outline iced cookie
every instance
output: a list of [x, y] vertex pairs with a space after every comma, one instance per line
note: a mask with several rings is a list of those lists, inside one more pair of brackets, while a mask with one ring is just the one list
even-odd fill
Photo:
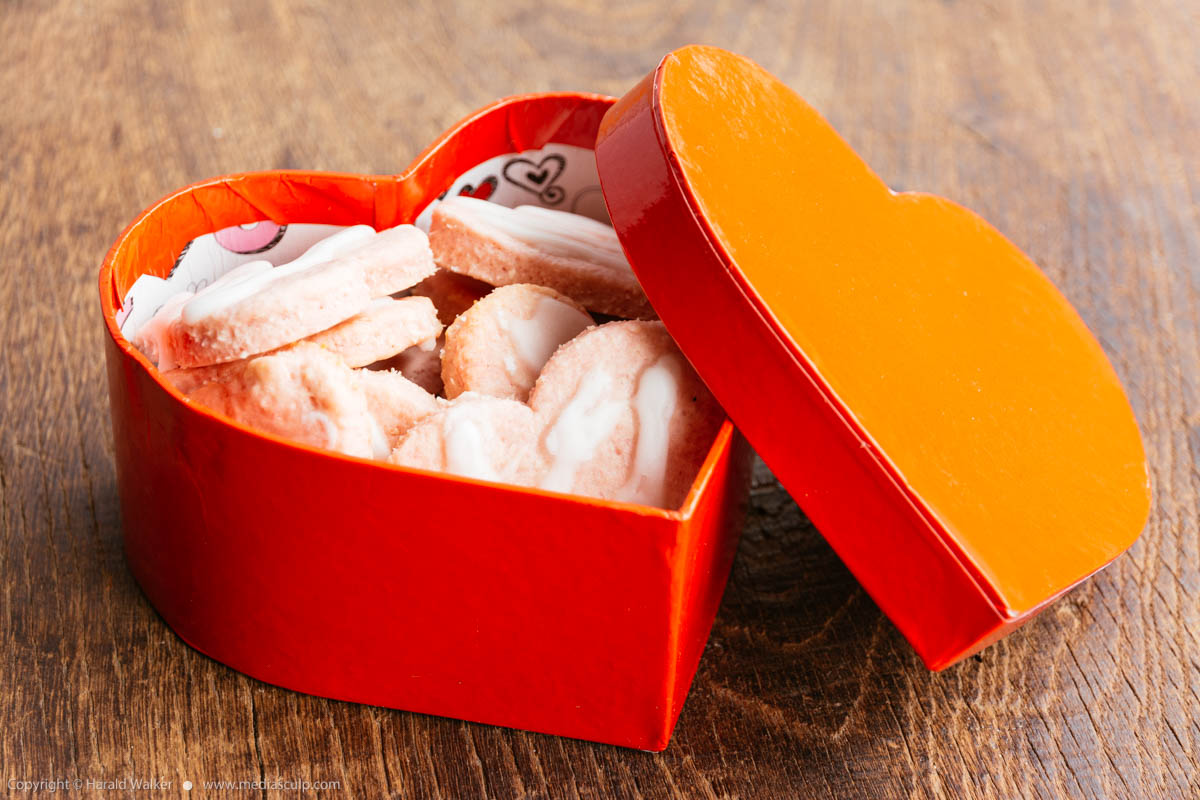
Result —
[[381, 231], [366, 239], [364, 244], [341, 257], [345, 260], [358, 262], [361, 266], [370, 297], [376, 298], [406, 290], [432, 275], [436, 270], [427, 235], [421, 229], [405, 224]]
[[173, 385], [184, 395], [189, 395], [204, 385], [211, 383], [219, 383], [238, 373], [248, 362], [248, 358], [237, 361], [192, 368], [177, 368], [168, 370], [163, 373], [164, 379]]
[[468, 391], [525, 401], [543, 366], [558, 347], [592, 325], [593, 321], [586, 311], [573, 301], [551, 289], [528, 284], [510, 284], [496, 289], [456, 319], [446, 332], [442, 363], [442, 377], [447, 397], [452, 398]]
[[439, 410], [445, 403], [396, 371], [388, 370], [357, 370], [354, 375], [365, 398], [373, 427], [373, 450], [376, 458], [382, 459], [387, 457], [403, 435], [419, 420]]
[[230, 270], [212, 283], [196, 292], [184, 291], [170, 297], [134, 335], [131, 341], [162, 371], [175, 369], [176, 359], [167, 334], [171, 326], [180, 316], [184, 307], [193, 297], [216, 291], [221, 287], [253, 275], [274, 269], [270, 262], [260, 260], [245, 263]]
[[443, 329], [432, 302], [426, 297], [406, 297], [398, 299], [383, 297], [372, 301], [366, 310], [328, 329], [308, 337], [306, 341], [323, 346], [342, 357], [350, 367], [365, 366], [391, 357], [419, 343], [435, 339]]
[[368, 226], [354, 226], [322, 240], [293, 262], [214, 286], [185, 303], [178, 318], [168, 328], [166, 337], [179, 366], [194, 367], [234, 360], [268, 351], [323, 331], [367, 309], [371, 299], [406, 289], [435, 271], [425, 235], [413, 226], [400, 226], [377, 234]]
[[[426, 298], [403, 298], [396, 300], [386, 297], [373, 300], [367, 310], [333, 327], [291, 345], [286, 345], [269, 353], [279, 353], [304, 343], [318, 345], [340, 357], [352, 368], [387, 360], [414, 347], [419, 348], [435, 342], [441, 328], [432, 305]], [[185, 394], [206, 383], [223, 380], [241, 367], [245, 359], [198, 367], [167, 369], [163, 376]]]
[[533, 413], [527, 405], [519, 402], [467, 393], [450, 402], [442, 409], [416, 423], [401, 439], [388, 460], [394, 464], [449, 473], [467, 477], [519, 485], [533, 485], [539, 471], [531, 459], [536, 438], [536, 425]]
[[174, 354], [170, 347], [167, 332], [170, 324], [177, 319], [184, 305], [194, 297], [193, 292], [182, 292], [169, 298], [150, 319], [146, 321], [131, 339], [133, 345], [139, 349], [148, 359], [162, 370], [169, 370], [175, 367]]
[[491, 285], [479, 280], [442, 269], [438, 269], [435, 273], [410, 289], [411, 295], [428, 297], [436, 306], [440, 321], [447, 326], [476, 302], [492, 291]]
[[316, 345], [302, 344], [281, 352], [248, 360], [226, 370], [222, 380], [206, 382], [188, 393], [189, 399], [247, 425], [306, 444], [369, 458], [374, 452], [372, 424], [367, 402], [357, 383], [355, 374], [339, 357]]
[[549, 287], [572, 298], [589, 310], [621, 317], [651, 319], [655, 315], [627, 261], [614, 231], [608, 226], [581, 215], [529, 206], [511, 208], [469, 197], [454, 196], [438, 204], [433, 211], [429, 237], [436, 261], [440, 267], [499, 286], [517, 283], [530, 283]]
[[541, 432], [539, 455], [546, 465], [539, 481], [541, 488], [667, 508], [678, 508], [686, 496], [722, 422], [722, 411], [660, 322], [612, 322], [586, 331], [558, 349], [543, 369], [529, 398]]

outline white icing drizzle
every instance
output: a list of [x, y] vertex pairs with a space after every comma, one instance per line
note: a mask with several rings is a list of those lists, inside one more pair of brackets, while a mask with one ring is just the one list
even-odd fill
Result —
[[484, 447], [484, 437], [475, 421], [467, 411], [470, 407], [450, 406], [443, 416], [442, 425], [445, 471], [452, 474], [483, 480], [499, 481], [501, 478], [487, 457]]
[[[557, 348], [563, 343], [573, 338], [593, 323], [591, 318], [577, 309], [548, 296], [540, 296], [529, 319], [524, 319], [502, 310], [498, 315], [498, 323], [512, 344], [516, 355], [525, 366], [535, 374], [539, 372]], [[512, 378], [516, 364], [506, 355], [504, 365]]]
[[667, 353], [641, 373], [633, 403], [637, 418], [637, 434], [633, 463], [628, 481], [615, 492], [615, 499], [653, 506], [663, 506], [665, 499], [665, 488], [670, 440], [670, 423], [676, 408], [678, 392], [678, 377], [681, 366], [676, 356]]
[[544, 489], [563, 492], [572, 491], [577, 473], [581, 465], [593, 458], [599, 445], [610, 435], [627, 406], [609, 399], [613, 383], [611, 374], [595, 367], [583, 376], [574, 395], [545, 435], [544, 445], [553, 459], [539, 486]]
[[428, 353], [432, 352], [437, 348], [438, 342], [436, 337], [431, 337], [417, 344], [416, 346], [420, 351]]
[[382, 460], [386, 459], [390, 453], [391, 448], [387, 437], [376, 417], [373, 414], [367, 413], [367, 420], [369, 424], [371, 441], [373, 456], [375, 459]]
[[306, 424], [315, 422], [323, 428], [326, 439], [325, 447], [329, 449], [337, 449], [339, 441], [339, 432], [337, 427], [329, 416], [321, 411], [314, 410], [306, 413], [303, 419]]
[[255, 260], [237, 266], [225, 273], [197, 292], [197, 296], [204, 295], [231, 285], [258, 274], [269, 272], [273, 267], [271, 262], [264, 260]]
[[[230, 272], [184, 306], [182, 316], [185, 323], [192, 324], [229, 307], [255, 294], [281, 278], [327, 262], [353, 251], [364, 245], [377, 234], [368, 224], [349, 227], [317, 242], [298, 258], [288, 263], [275, 267], [233, 277], [241, 268]], [[250, 262], [257, 264], [270, 262]]]
[[615, 271], [631, 272], [631, 268], [625, 256], [615, 232], [610, 226], [579, 214], [526, 205], [510, 208], [491, 202], [463, 196], [456, 196], [443, 201], [443, 205], [458, 206], [464, 211], [519, 241], [549, 254], [591, 262]]
[[177, 366], [174, 355], [170, 348], [167, 333], [170, 326], [179, 319], [183, 310], [193, 299], [245, 279], [256, 274], [272, 269], [270, 262], [260, 260], [245, 263], [234, 268], [194, 294], [186, 291], [172, 296], [157, 310], [152, 318], [145, 323], [134, 338], [135, 343], [162, 370], [170, 370]]

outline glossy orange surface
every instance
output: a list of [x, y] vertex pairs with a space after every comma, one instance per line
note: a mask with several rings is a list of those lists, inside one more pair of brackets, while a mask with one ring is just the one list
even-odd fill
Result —
[[[661, 96], [666, 134], [705, 217], [754, 291], [837, 397], [1015, 611], [1031, 608], [1122, 552], [1140, 533], [1148, 511], [1147, 472], [1140, 436], [1123, 390], [1097, 342], [1062, 295], [1023, 253], [980, 217], [948, 200], [921, 194], [893, 194], [828, 124], [790, 89], [742, 59], [695, 47], [677, 54], [663, 66]], [[717, 70], [720, 80], [698, 84], [692, 74]], [[724, 124], [712, 125], [714, 112], [724, 117]]]
[[[673, 52], [605, 117], [597, 152], [614, 223], [655, 308], [739, 427], [931, 666], [943, 666], [990, 641], [1119, 554], [1139, 536], [1149, 510], [1147, 467], [1135, 419], [1113, 369], [1075, 311], [1029, 258], [980, 217], [946, 199], [914, 193], [894, 194], [821, 117], [791, 89], [747, 59], [715, 48], [695, 46]], [[622, 181], [630, 163], [641, 178], [635, 189]]]

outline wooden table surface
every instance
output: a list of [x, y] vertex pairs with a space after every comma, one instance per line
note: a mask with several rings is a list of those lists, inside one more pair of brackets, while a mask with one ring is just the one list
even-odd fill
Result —
[[[9, 781], [159, 777], [173, 787], [137, 796], [183, 795], [182, 781], [225, 780], [330, 781], [324, 796], [433, 798], [1200, 797], [1200, 536], [1197, 524], [1200, 366], [1200, 54], [1197, 4], [889, 2], [739, 4], [690, 0], [676, 4], [482, 3], [141, 3], [101, 2], [9, 2], [0, 7], [0, 332], [0, 793], [26, 796]], [[276, 167], [395, 172], [449, 123], [497, 97], [529, 90], [584, 89], [620, 94], [671, 48], [692, 41], [720, 43], [764, 63], [818, 107], [892, 186], [937, 191], [980, 211], [1033, 257], [1078, 307], [1124, 380], [1144, 433], [1156, 496], [1150, 524], [1130, 553], [1006, 640], [940, 675], [929, 673], [764, 468], [758, 470], [749, 522], [707, 650], [669, 750], [658, 755], [302, 696], [248, 679], [190, 649], [167, 628], [141, 594], [122, 560], [96, 271], [109, 244], [138, 211], [176, 187], [213, 174]], [[252, 794], [295, 798], [296, 790]]]

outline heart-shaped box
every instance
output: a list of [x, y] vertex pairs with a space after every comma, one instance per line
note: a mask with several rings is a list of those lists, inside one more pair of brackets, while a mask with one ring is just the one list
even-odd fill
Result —
[[545, 145], [594, 149], [595, 185], [571, 193], [572, 211], [601, 198], [652, 306], [732, 419], [930, 668], [944, 668], [1009, 632], [1123, 552], [1142, 530], [1150, 504], [1147, 468], [1136, 421], [1113, 369], [1073, 308], [1028, 258], [981, 218], [941, 197], [891, 191], [804, 100], [754, 63], [717, 48], [689, 46], [671, 54], [621, 100], [578, 94], [533, 95], [500, 102], [458, 124], [398, 178], [275, 171], [213, 180], [172, 195], [137, 220], [108, 254], [101, 275], [120, 492], [130, 567], [168, 623], [195, 647], [253, 676], [312, 693], [652, 749], [665, 747], [703, 648], [736, 546], [748, 476], [749, 448], [727, 420], [680, 511], [665, 511], [500, 486], [340, 457], [252, 431], [187, 403], [118, 333], [117, 304], [138, 274], [166, 275], [183, 247], [196, 236], [254, 220], [388, 226], [422, 218], [441, 193], [453, 189], [497, 200], [507, 190], [552, 206], [567, 202], [557, 181], [569, 165]]
[[118, 481], [128, 564], [145, 593], [169, 625], [191, 646], [255, 678], [312, 694], [653, 750], [666, 747], [711, 627], [739, 538], [749, 477], [750, 449], [728, 420], [723, 424], [682, 508], [670, 511], [493, 484], [387, 465], [319, 450], [253, 430], [188, 402], [120, 333], [117, 316], [128, 289], [141, 274], [166, 277], [186, 244], [202, 235], [250, 222], [368, 224], [380, 229], [411, 221], [471, 168], [498, 157], [558, 145], [591, 149], [612, 97], [558, 92], [509, 98], [476, 112], [445, 134], [399, 176], [365, 176], [293, 171], [253, 173], [204, 181], [172, 194], [145, 212], [122, 234], [105, 259], [100, 276]]
[[1147, 463], [1136, 421], [1115, 371], [1075, 310], [1031, 260], [982, 218], [942, 197], [890, 190], [829, 124], [791, 89], [750, 60], [717, 48], [690, 45], [672, 53], [604, 117], [595, 153], [613, 223], [652, 305], [723, 407], [801, 507], [930, 668], [945, 668], [1011, 631], [1130, 547], [1146, 523], [1150, 497]]

